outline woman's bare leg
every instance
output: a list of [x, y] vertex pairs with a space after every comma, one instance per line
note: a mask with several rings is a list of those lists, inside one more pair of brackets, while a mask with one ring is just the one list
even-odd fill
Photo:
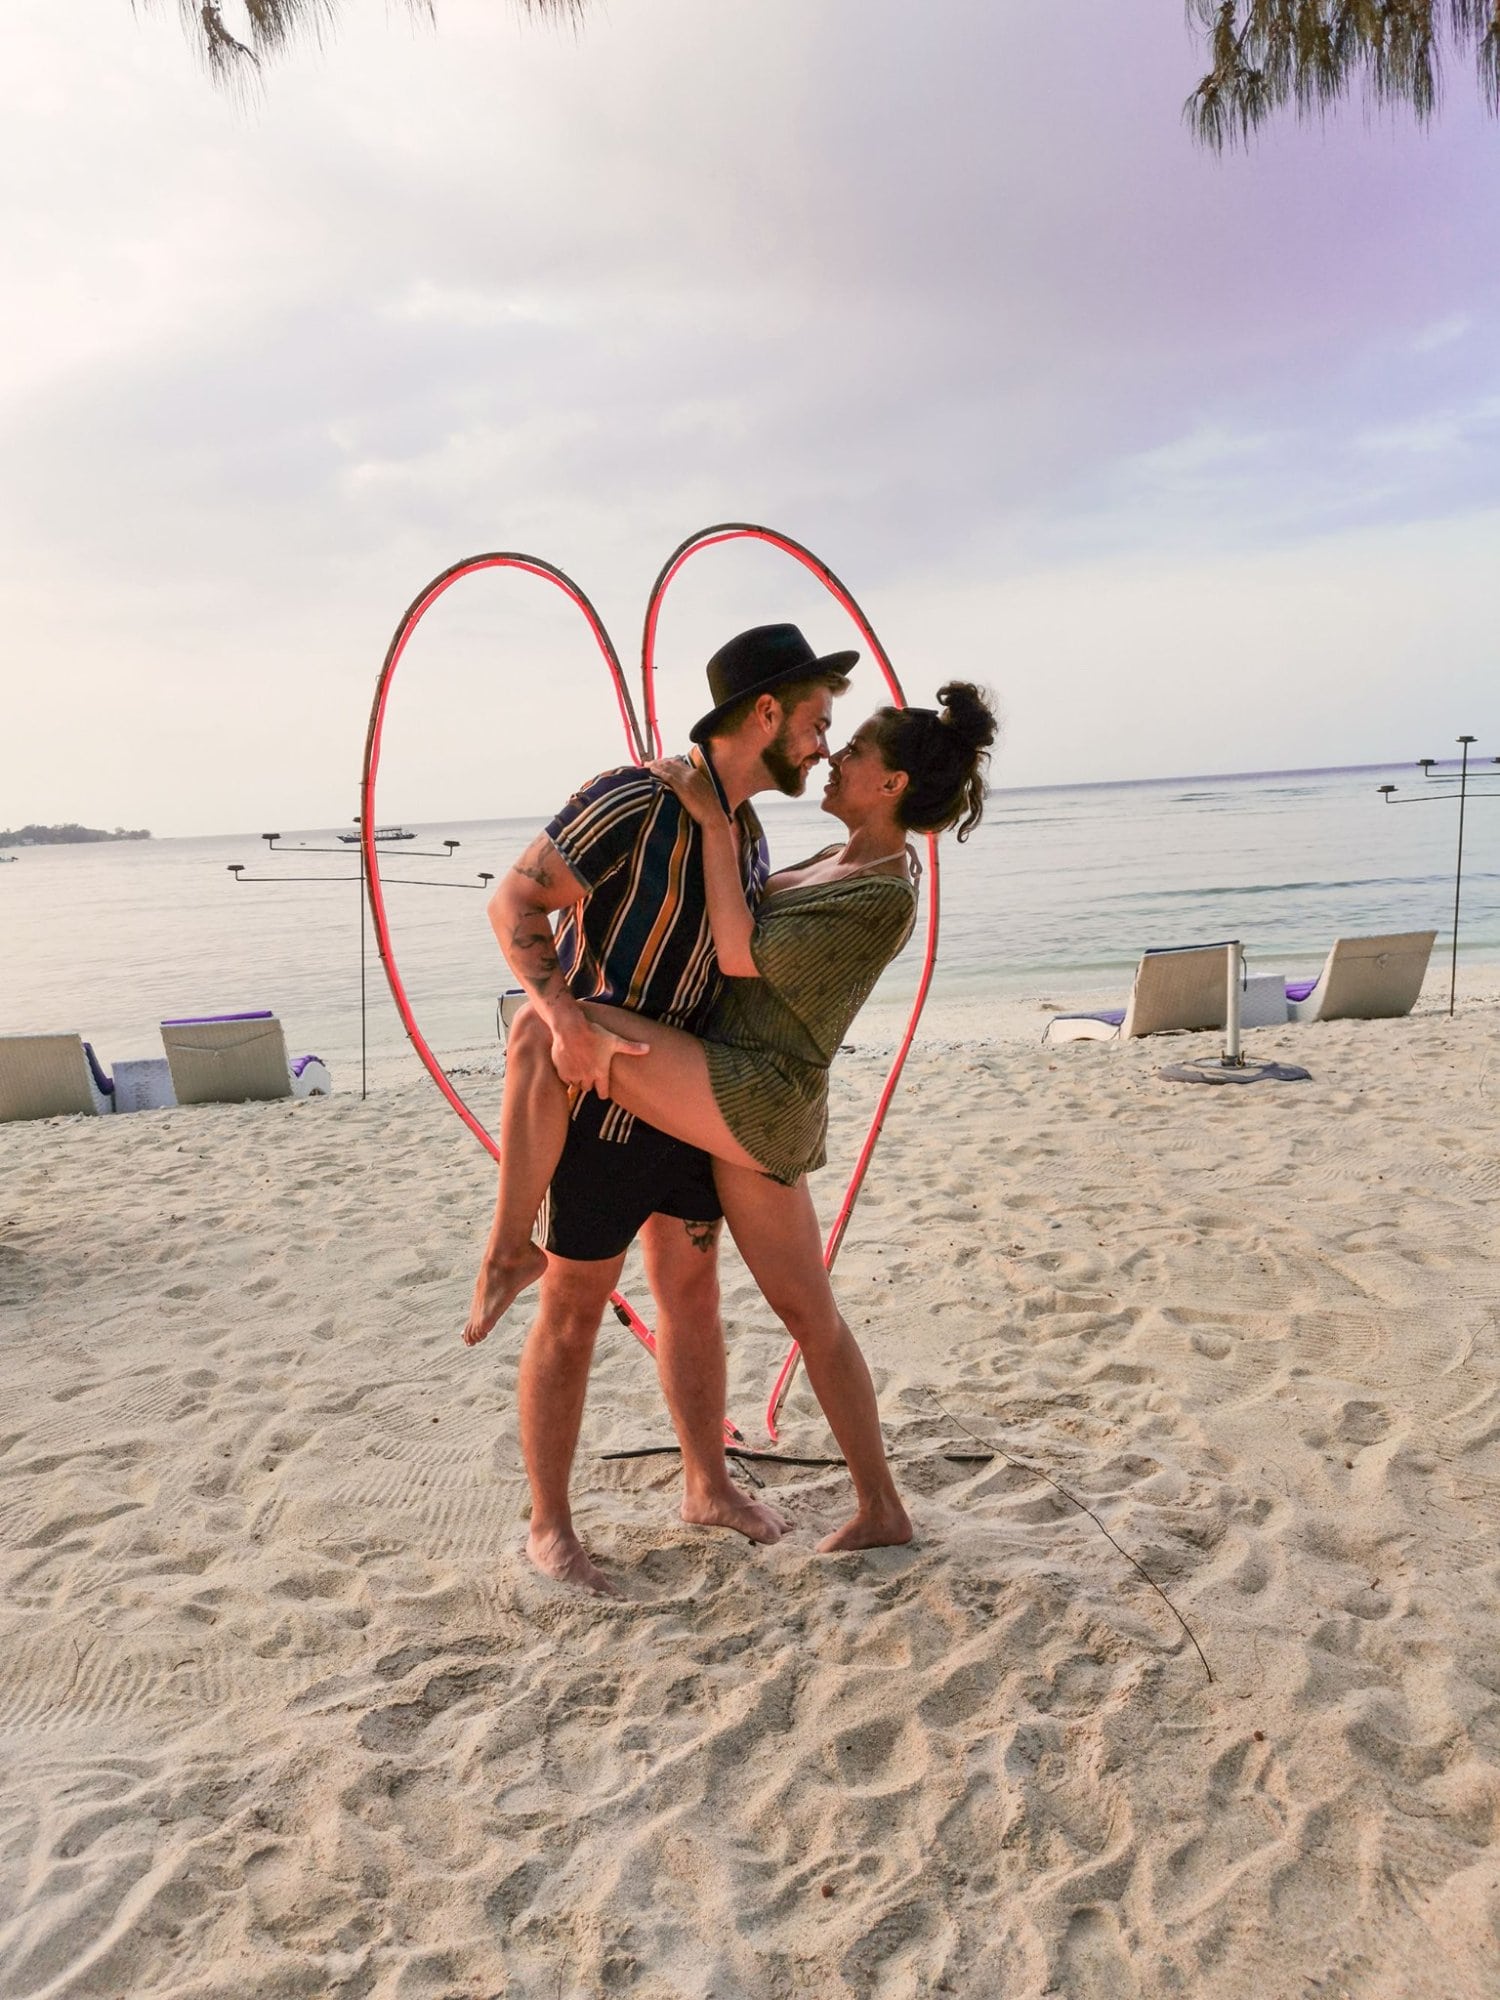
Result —
[[646, 1055], [617, 1054], [611, 1066], [609, 1093], [612, 1101], [664, 1132], [710, 1154], [717, 1161], [761, 1171], [761, 1163], [739, 1142], [725, 1121], [712, 1091], [703, 1040], [683, 1030], [612, 1006], [589, 1002], [583, 1008], [590, 1021], [623, 1039], [646, 1043]]
[[507, 1040], [505, 1080], [501, 1104], [500, 1155], [496, 1205], [462, 1338], [471, 1347], [484, 1339], [517, 1296], [541, 1277], [547, 1266], [546, 1253], [531, 1239], [537, 1216], [564, 1149], [569, 1115], [569, 1092], [552, 1066], [550, 1029], [540, 1013], [525, 1006], [512, 1022]]
[[766, 1301], [801, 1347], [809, 1379], [848, 1466], [855, 1488], [857, 1509], [851, 1519], [817, 1545], [822, 1553], [900, 1544], [910, 1541], [913, 1528], [893, 1481], [885, 1452], [874, 1388], [862, 1352], [837, 1307], [823, 1262], [818, 1224], [805, 1179], [788, 1189], [759, 1172], [718, 1163], [714, 1170], [729, 1229]]
[[[536, 1218], [561, 1158], [568, 1130], [569, 1093], [552, 1066], [550, 1028], [537, 1011], [524, 1006], [510, 1025], [501, 1111], [500, 1154], [496, 1205], [463, 1336], [469, 1346], [482, 1341], [519, 1294], [539, 1279], [546, 1266], [545, 1253], [530, 1239]], [[757, 1164], [731, 1133], [713, 1097], [702, 1042], [686, 1032], [621, 1009], [589, 1003], [584, 1007], [591, 1021], [630, 1041], [647, 1044], [646, 1055], [617, 1054], [611, 1068], [610, 1089], [612, 1100], [654, 1126], [729, 1162], [755, 1168]]]

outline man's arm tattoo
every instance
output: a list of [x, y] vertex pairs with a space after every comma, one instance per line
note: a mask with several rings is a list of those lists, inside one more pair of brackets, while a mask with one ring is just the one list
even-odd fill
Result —
[[544, 833], [536, 836], [520, 857], [511, 865], [511, 872], [535, 884], [545, 891], [551, 891], [557, 879], [553, 865], [558, 860], [557, 852], [549, 836]]
[[549, 993], [556, 982], [559, 966], [553, 931], [544, 918], [527, 915], [511, 931], [510, 941], [513, 967], [524, 982], [540, 995]]

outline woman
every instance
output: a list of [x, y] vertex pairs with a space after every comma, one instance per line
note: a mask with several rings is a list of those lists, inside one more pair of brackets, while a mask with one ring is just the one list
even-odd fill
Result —
[[[960, 841], [979, 823], [994, 716], [979, 688], [954, 682], [939, 691], [943, 710], [881, 708], [833, 758], [821, 806], [846, 826], [848, 838], [772, 877], [756, 913], [745, 904], [734, 829], [703, 769], [678, 758], [651, 765], [703, 830], [704, 889], [724, 988], [703, 1039], [626, 1010], [586, 1003], [588, 1017], [626, 1042], [610, 1072], [610, 1097], [624, 1109], [714, 1157], [717, 1191], [733, 1238], [767, 1301], [800, 1345], [810, 1381], [848, 1464], [859, 1504], [852, 1519], [818, 1546], [827, 1551], [905, 1542], [912, 1531], [885, 1458], [874, 1391], [866, 1365], [831, 1292], [806, 1175], [825, 1161], [828, 1067], [856, 1012], [911, 932], [916, 912], [916, 864], [906, 834], [957, 828]], [[564, 1147], [570, 1094], [551, 1066], [550, 1033], [540, 1017], [525, 1009], [511, 1028], [502, 1119], [500, 1192], [464, 1339], [475, 1345], [546, 1262], [529, 1235]]]

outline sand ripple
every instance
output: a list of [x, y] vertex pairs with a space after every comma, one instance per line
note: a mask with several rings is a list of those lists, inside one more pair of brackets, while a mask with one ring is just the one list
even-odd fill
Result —
[[[1481, 2000], [1500, 1979], [1500, 1560], [1500, 1329], [1491, 1015], [1287, 1034], [1317, 1080], [1292, 1091], [1174, 1092], [1154, 1078], [1160, 1050], [950, 1048], [919, 1059], [840, 1269], [847, 1310], [870, 1351], [920, 1539], [908, 1550], [823, 1561], [811, 1546], [846, 1504], [838, 1474], [773, 1466], [765, 1476], [798, 1532], [768, 1551], [694, 1533], [675, 1520], [672, 1461], [591, 1456], [666, 1435], [649, 1365], [612, 1326], [603, 1335], [580, 1472], [582, 1529], [627, 1595], [618, 1605], [574, 1602], [518, 1560], [525, 1496], [513, 1427], [516, 1316], [474, 1354], [457, 1342], [488, 1182], [485, 1161], [425, 1086], [374, 1101], [213, 1109], [7, 1131], [8, 1224], [0, 1234], [0, 1751], [0, 1991], [10, 2000], [60, 1996], [640, 1996], [645, 2000], [958, 1995]], [[726, 1267], [736, 1415], [753, 1424], [780, 1347], [741, 1271]], [[859, 1053], [842, 1074], [837, 1136], [847, 1146], [879, 1066]], [[1214, 1680], [1165, 1605], [1054, 1480], [1091, 1508], [1190, 1621]], [[789, 1409], [788, 1448], [822, 1451], [827, 1437], [803, 1391]]]

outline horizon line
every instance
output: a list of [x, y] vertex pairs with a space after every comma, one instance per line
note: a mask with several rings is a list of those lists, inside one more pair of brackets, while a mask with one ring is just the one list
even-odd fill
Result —
[[[1406, 758], [1344, 765], [1277, 768], [1258, 770], [1166, 774], [1152, 777], [1097, 779], [993, 787], [996, 795], [1026, 795], [1050, 792], [1137, 788], [1190, 784], [1222, 784], [1260, 780], [1346, 776], [1422, 767], [1419, 759]], [[510, 815], [451, 815], [443, 819], [416, 818], [412, 824], [420, 828], [435, 828], [448, 824], [500, 824], [529, 821], [537, 816], [532, 812]], [[155, 839], [199, 839], [262, 838], [260, 832], [221, 830], [153, 835]], [[345, 831], [359, 820], [345, 816], [335, 821], [309, 821], [301, 825], [281, 815], [294, 832]], [[773, 793], [762, 799], [758, 809], [777, 812], [810, 803], [806, 797], [789, 801]], [[1492, 756], [1470, 761], [1475, 774], [1491, 775], [1483, 769], [1486, 764], [1500, 764], [1500, 759]], [[1433, 768], [1461, 768], [1461, 757], [1432, 759]]]

